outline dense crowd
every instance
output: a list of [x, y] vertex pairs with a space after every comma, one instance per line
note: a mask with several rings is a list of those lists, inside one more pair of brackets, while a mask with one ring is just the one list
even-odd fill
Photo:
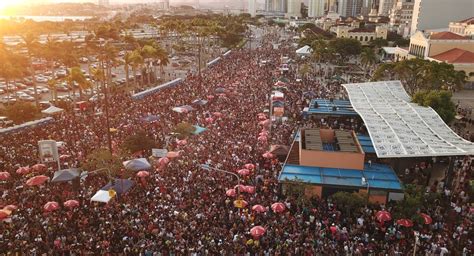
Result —
[[[116, 131], [112, 136], [114, 151], [131, 134], [143, 130], [160, 145], [165, 145], [167, 137], [178, 123], [183, 121], [208, 128], [204, 133], [187, 138], [187, 145], [178, 145], [173, 140], [168, 148], [181, 152], [181, 156], [171, 160], [167, 166], [154, 169], [144, 183], [136, 180], [135, 186], [127, 193], [118, 197], [107, 204], [91, 202], [92, 195], [107, 182], [107, 178], [100, 175], [90, 176], [82, 182], [80, 190], [75, 192], [69, 183], [49, 183], [40, 187], [23, 186], [26, 178], [14, 172], [18, 167], [38, 164], [37, 141], [48, 138], [66, 143], [62, 153], [70, 156], [66, 166], [78, 168], [92, 150], [108, 145], [104, 117], [95, 111], [78, 115], [66, 113], [49, 125], [0, 137], [0, 157], [2, 170], [10, 172], [12, 178], [0, 184], [2, 192], [0, 206], [12, 204], [18, 207], [7, 221], [0, 222], [0, 254], [17, 252], [26, 255], [87, 255], [354, 255], [401, 255], [413, 252], [414, 238], [413, 229], [399, 226], [392, 221], [381, 224], [374, 217], [380, 207], [368, 206], [348, 215], [343, 206], [316, 197], [302, 203], [294, 197], [281, 194], [277, 180], [280, 164], [276, 159], [262, 157], [271, 144], [289, 144], [289, 139], [299, 124], [304, 124], [300, 116], [302, 108], [314, 95], [304, 94], [311, 90], [318, 97], [341, 96], [341, 85], [315, 77], [289, 83], [285, 97], [287, 122], [273, 124], [267, 144], [257, 140], [262, 129], [258, 114], [269, 108], [268, 96], [275, 81], [277, 68], [282, 54], [291, 56], [291, 48], [284, 44], [276, 51], [268, 43], [251, 52], [244, 50], [235, 51], [200, 76], [188, 76], [184, 83], [174, 88], [165, 89], [140, 101], [132, 100], [128, 94], [111, 95], [111, 125]], [[455, 198], [448, 195], [445, 200], [455, 200], [455, 213], [442, 203], [435, 209], [423, 209], [433, 216], [433, 224], [422, 226], [417, 255], [468, 255], [473, 252], [471, 218], [465, 197]], [[234, 205], [235, 198], [226, 195], [226, 191], [238, 184], [235, 178], [221, 173], [201, 169], [199, 165], [204, 163], [233, 172], [248, 164], [256, 165], [252, 175], [242, 178], [242, 184], [256, 187], [254, 193], [242, 193], [242, 199], [248, 202], [248, 206], [238, 210]], [[74, 209], [62, 208], [51, 212], [43, 212], [43, 205], [49, 201], [64, 202], [70, 199], [79, 200], [80, 206]], [[252, 211], [251, 206], [259, 204], [269, 208], [275, 201], [284, 203], [286, 210], [278, 214], [269, 209], [264, 213]], [[172, 112], [173, 107], [191, 104], [196, 98], [210, 101], [204, 106], [194, 106], [195, 110], [185, 113]], [[267, 232], [260, 237], [253, 237], [248, 231], [255, 225], [263, 226]], [[156, 114], [160, 120], [153, 122], [144, 122], [143, 117]], [[463, 163], [461, 169], [470, 174], [471, 166]], [[349, 124], [345, 127], [360, 128], [360, 124]], [[270, 60], [267, 65], [259, 65], [262, 59]], [[216, 93], [216, 88], [225, 88], [225, 93]], [[321, 125], [317, 119], [311, 125]], [[444, 217], [453, 215], [454, 220]], [[385, 207], [390, 211], [391, 204]]]

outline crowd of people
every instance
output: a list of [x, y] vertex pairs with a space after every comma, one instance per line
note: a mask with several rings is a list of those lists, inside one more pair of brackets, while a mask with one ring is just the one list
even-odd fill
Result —
[[[276, 50], [264, 39], [262, 46], [254, 50], [236, 50], [199, 76], [190, 76], [179, 86], [162, 90], [139, 101], [124, 93], [112, 95], [110, 99], [110, 126], [116, 130], [112, 136], [113, 150], [117, 151], [124, 139], [138, 131], [144, 131], [159, 145], [163, 146], [176, 125], [183, 121], [207, 128], [206, 132], [188, 137], [186, 145], [179, 145], [172, 140], [167, 149], [181, 152], [180, 156], [170, 161], [166, 166], [154, 166], [144, 183], [133, 177], [136, 183], [128, 193], [120, 195], [107, 204], [90, 201], [92, 195], [109, 180], [104, 175], [90, 175], [82, 182], [79, 191], [74, 190], [70, 183], [48, 183], [39, 187], [24, 186], [26, 176], [14, 172], [20, 167], [38, 164], [37, 140], [50, 139], [65, 142], [61, 153], [69, 156], [67, 167], [80, 167], [94, 149], [107, 147], [106, 125], [103, 116], [93, 112], [77, 115], [67, 112], [50, 124], [8, 135], [0, 135], [0, 157], [2, 171], [10, 172], [11, 178], [1, 183], [0, 206], [16, 205], [10, 217], [0, 222], [0, 254], [45, 255], [297, 255], [401, 255], [413, 252], [415, 239], [412, 228], [401, 227], [392, 220], [382, 224], [374, 217], [380, 206], [367, 206], [349, 214], [345, 210], [343, 206], [326, 199], [316, 198], [301, 203], [295, 196], [281, 194], [277, 180], [281, 166], [277, 159], [263, 156], [271, 144], [287, 145], [297, 126], [305, 123], [300, 117], [303, 104], [313, 97], [304, 93], [312, 90], [319, 97], [341, 94], [341, 85], [314, 77], [297, 82], [290, 81], [287, 86], [285, 115], [289, 117], [287, 122], [271, 124], [267, 142], [257, 140], [263, 128], [260, 117], [269, 107], [268, 96], [277, 78], [276, 71], [282, 55], [292, 56], [293, 49], [286, 43]], [[417, 255], [470, 255], [473, 251], [471, 218], [466, 201], [456, 201], [460, 208], [454, 215], [453, 226], [448, 226], [444, 217], [453, 213], [441, 204], [435, 209], [424, 209], [434, 217], [433, 224], [422, 226]], [[249, 164], [254, 165], [251, 175], [242, 177], [242, 184], [253, 187], [255, 191], [234, 196], [226, 196], [226, 191], [235, 187], [238, 181], [232, 176], [199, 167], [204, 163], [223, 170], [234, 172]], [[208, 103], [186, 113], [172, 111], [173, 107], [192, 104], [195, 99], [206, 99]], [[59, 210], [48, 212], [43, 211], [43, 204], [54, 200], [61, 205]], [[61, 206], [68, 199], [79, 200], [79, 207], [71, 209]], [[265, 234], [257, 236], [251, 234], [250, 229], [257, 225], [265, 228]], [[274, 212], [270, 206], [278, 201], [284, 204], [284, 212]], [[236, 208], [233, 201], [240, 197], [248, 203], [248, 207]], [[250, 208], [257, 203], [267, 208], [265, 212], [255, 212]], [[142, 118], [149, 115], [160, 116], [158, 121], [144, 122]], [[259, 65], [262, 59], [269, 60], [267, 65]], [[216, 92], [216, 88], [224, 88], [225, 92]]]

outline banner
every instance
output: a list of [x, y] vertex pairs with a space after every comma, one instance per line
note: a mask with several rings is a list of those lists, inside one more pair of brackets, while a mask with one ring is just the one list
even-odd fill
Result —
[[59, 160], [57, 142], [53, 140], [41, 140], [43, 141], [38, 141], [39, 153], [39, 155], [41, 162], [55, 162]]
[[162, 157], [166, 157], [166, 156], [168, 152], [168, 150], [166, 149], [161, 149], [153, 148], [152, 151], [152, 156], [160, 158]]

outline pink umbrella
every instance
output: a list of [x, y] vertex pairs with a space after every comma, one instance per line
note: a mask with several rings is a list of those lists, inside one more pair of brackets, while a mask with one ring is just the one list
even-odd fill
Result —
[[47, 212], [55, 211], [55, 210], [59, 209], [59, 204], [57, 202], [51, 201], [52, 202], [47, 202], [43, 207], [43, 209]]
[[70, 158], [71, 156], [72, 155], [63, 154], [65, 155], [60, 155], [59, 159], [62, 160], [66, 160]]
[[28, 174], [30, 172], [30, 168], [28, 167], [21, 167], [15, 171], [17, 172], [15, 173], [23, 175], [25, 174]]
[[267, 119], [266, 115], [259, 115], [258, 118], [260, 121], [263, 121]]
[[251, 194], [255, 193], [255, 186], [244, 186], [244, 190], [243, 191], [247, 193]]
[[258, 205], [254, 205], [252, 208], [253, 211], [260, 213], [266, 212], [267, 211], [266, 207], [265, 207], [261, 205], [257, 204]]
[[271, 205], [272, 212], [273, 211], [277, 213], [280, 213], [284, 211], [285, 211], [286, 207], [283, 203], [278, 202]]
[[167, 153], [166, 157], [172, 159], [172, 158], [176, 158], [180, 156], [179, 152], [171, 151]]
[[11, 211], [6, 209], [2, 209], [1, 211], [0, 209], [0, 220], [7, 218], [11, 215]]
[[137, 177], [144, 178], [150, 176], [150, 173], [147, 171], [139, 171], [136, 175]]
[[177, 140], [177, 144], [180, 146], [183, 146], [187, 144], [187, 140], [183, 139], [184, 140]]
[[389, 221], [392, 219], [391, 215], [388, 211], [382, 210], [380, 211], [378, 211], [375, 215], [376, 219], [380, 222], [384, 222]]
[[267, 142], [267, 137], [265, 136], [260, 136], [256, 139], [260, 142]]
[[31, 178], [26, 181], [26, 185], [31, 186], [36, 186], [41, 185], [46, 181], [50, 178], [44, 175], [40, 175]]
[[262, 157], [269, 159], [274, 158], [274, 155], [272, 153], [268, 152], [265, 153], [261, 155], [264, 156]]
[[245, 191], [245, 186], [241, 184], [239, 185], [237, 185], [233, 188], [237, 190], [238, 188], [238, 191], [243, 192]]
[[250, 233], [254, 239], [258, 239], [265, 234], [266, 231], [264, 227], [260, 226], [256, 226], [250, 229]]
[[237, 171], [238, 174], [242, 176], [248, 176], [250, 174], [250, 170], [246, 169], [241, 169]]
[[236, 190], [234, 189], [229, 189], [226, 191], [226, 195], [229, 197], [235, 197], [236, 195]]
[[423, 219], [424, 220], [424, 224], [431, 224], [432, 222], [432, 218], [428, 215], [424, 213], [421, 213], [420, 215]]
[[8, 211], [13, 211], [17, 209], [18, 209], [18, 207], [14, 205], [8, 205], [3, 208], [3, 209], [10, 210]]
[[213, 115], [217, 117], [221, 117], [224, 115], [220, 112], [214, 112]]
[[3, 180], [8, 180], [10, 178], [10, 174], [7, 172], [0, 172], [0, 180], [5, 181]]
[[215, 96], [213, 95], [209, 95], [208, 94], [207, 99], [211, 99], [209, 100], [214, 99]]
[[411, 220], [407, 219], [400, 219], [396, 221], [397, 224], [401, 226], [407, 227], [411, 227], [413, 226], [413, 222]]
[[169, 158], [165, 157], [163, 157], [159, 159], [158, 162], [159, 164], [163, 166], [168, 164], [170, 162]]
[[251, 163], [247, 163], [249, 164], [245, 164], [244, 166], [246, 169], [253, 170], [255, 169], [255, 165]]
[[42, 172], [47, 170], [47, 166], [43, 164], [36, 164], [32, 166], [32, 168], [33, 170], [38, 172]]
[[204, 120], [208, 123], [210, 123], [214, 122], [214, 119], [211, 117], [209, 117]]
[[69, 200], [65, 202], [64, 201], [63, 205], [68, 208], [72, 208], [77, 207], [81, 204], [76, 200]]

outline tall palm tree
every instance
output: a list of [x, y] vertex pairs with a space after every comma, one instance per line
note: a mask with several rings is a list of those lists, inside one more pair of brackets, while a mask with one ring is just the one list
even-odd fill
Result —
[[131, 52], [129, 58], [131, 68], [132, 66], [133, 77], [134, 75], [135, 86], [139, 86], [139, 82], [136, 77], [137, 77], [137, 69], [139, 69], [143, 63], [143, 58], [138, 50], [134, 50], [136, 51]]
[[80, 67], [76, 66], [71, 68], [69, 74], [66, 79], [71, 84], [75, 83], [76, 84], [78, 85], [79, 93], [80, 93], [80, 97], [82, 97], [82, 91], [90, 88], [91, 86], [90, 82], [86, 80], [86, 79]]
[[26, 48], [27, 49], [28, 57], [28, 62], [29, 72], [31, 73], [34, 92], [35, 104], [38, 109], [39, 107], [39, 101], [38, 97], [37, 86], [35, 76], [35, 71], [33, 67], [32, 62], [33, 55], [34, 55], [38, 54], [39, 47], [40, 47], [38, 40], [37, 35], [36, 35], [32, 33], [28, 33], [24, 35], [22, 35], [23, 43], [21, 46]]
[[3, 77], [5, 80], [8, 99], [7, 101], [9, 104], [11, 93], [9, 86], [10, 81], [22, 77], [28, 73], [27, 66], [28, 60], [21, 55], [15, 54], [10, 51], [3, 46], [0, 46], [0, 77]]
[[369, 48], [364, 48], [360, 55], [361, 64], [365, 66], [366, 72], [365, 70], [366, 74], [368, 70], [367, 69], [374, 64], [377, 60], [377, 58], [373, 50]]

